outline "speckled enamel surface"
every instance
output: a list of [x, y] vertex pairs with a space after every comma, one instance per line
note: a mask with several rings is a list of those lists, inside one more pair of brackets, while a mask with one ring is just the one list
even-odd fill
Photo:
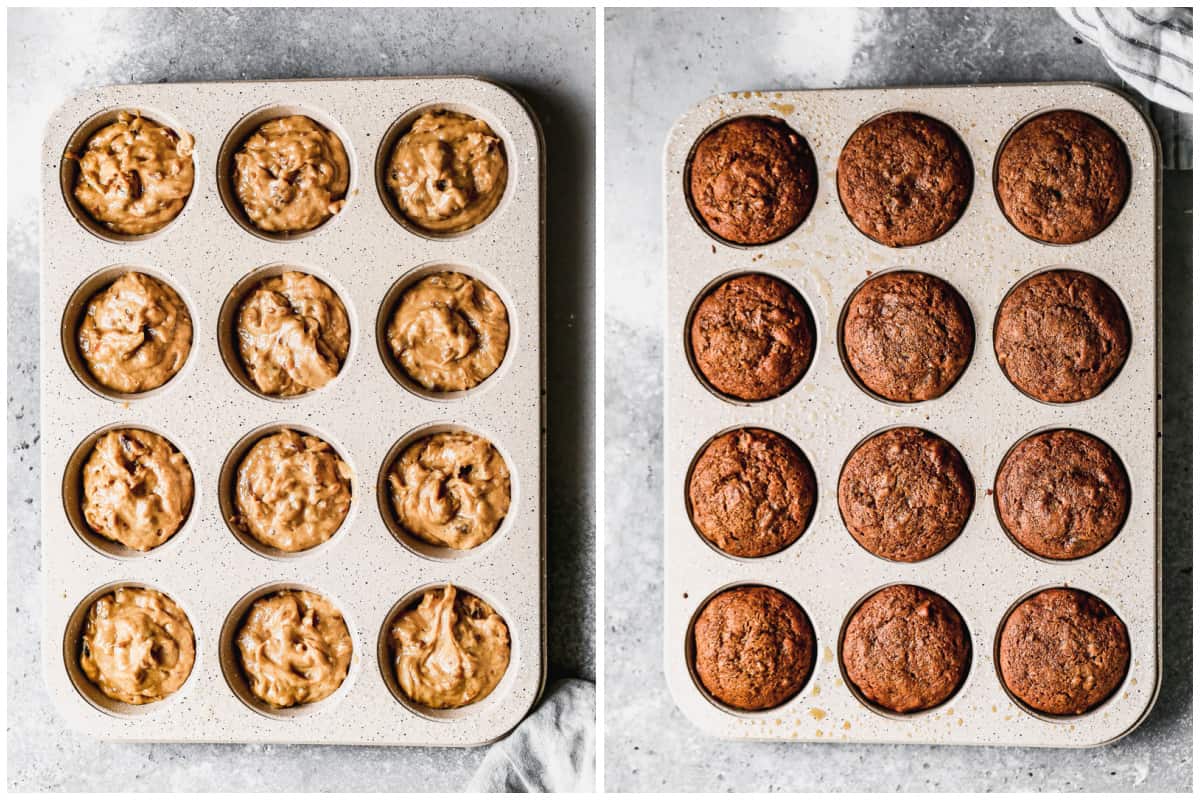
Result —
[[[1159, 385], [1159, 154], [1155, 136], [1137, 109], [1114, 91], [1090, 83], [875, 90], [729, 93], [708, 98], [685, 114], [670, 132], [665, 151], [664, 200], [668, 314], [665, 392], [665, 672], [673, 697], [688, 718], [708, 734], [733, 739], [1081, 747], [1112, 741], [1136, 727], [1154, 704], [1160, 676]], [[1095, 238], [1076, 246], [1054, 246], [1032, 241], [1013, 228], [1000, 212], [992, 188], [994, 154], [1008, 132], [1026, 117], [1052, 108], [1073, 108], [1095, 115], [1117, 130], [1129, 149], [1133, 167], [1131, 195], [1116, 222]], [[1133, 346], [1121, 374], [1099, 397], [1077, 404], [1045, 405], [1022, 394], [1003, 376], [993, 352], [991, 331], [996, 310], [1011, 286], [1030, 273], [1063, 265], [1097, 274], [1118, 293], [1132, 322]], [[835, 168], [842, 145], [861, 122], [893, 109], [923, 112], [952, 126], [970, 150], [976, 186], [962, 218], [947, 234], [928, 244], [897, 250], [875, 243], [854, 228], [838, 203]], [[839, 515], [835, 491], [842, 464], [855, 445], [871, 433], [896, 425], [921, 426], [949, 440], [962, 454], [976, 482], [975, 507], [961, 536], [941, 553], [917, 564], [900, 564], [876, 558], [853, 542]], [[990, 492], [999, 463], [1010, 446], [1033, 430], [1063, 426], [1079, 428], [1103, 439], [1117, 451], [1132, 479], [1132, 506], [1128, 521], [1112, 544], [1084, 560], [1053, 563], [1028, 556], [1009, 539], [998, 521]], [[843, 365], [838, 346], [839, 315], [853, 290], [870, 275], [895, 267], [923, 270], [951, 282], [969, 304], [977, 331], [974, 354], [960, 381], [939, 399], [905, 406], [878, 401], [858, 387]], [[1082, 588], [1103, 598], [1128, 625], [1132, 651], [1130, 671], [1113, 698], [1090, 714], [1058, 721], [1035, 716], [1008, 697], [997, 676], [993, 655], [996, 632], [1012, 604], [1037, 589], [1054, 585]], [[694, 220], [685, 197], [683, 176], [689, 152], [698, 135], [717, 122], [741, 114], [779, 115], [810, 142], [819, 166], [819, 193], [812, 213], [792, 235], [765, 247], [739, 248], [717, 242]], [[819, 494], [813, 523], [798, 542], [775, 556], [733, 560], [706, 545], [688, 519], [685, 497], [689, 466], [707, 439], [736, 426], [762, 426], [787, 436], [808, 454], [816, 473]], [[948, 702], [928, 712], [901, 718], [870, 711], [846, 687], [837, 656], [841, 629], [856, 603], [885, 584], [910, 582], [941, 594], [958, 609], [971, 633], [972, 664], [964, 685]], [[686, 326], [693, 303], [715, 279], [742, 271], [762, 271], [789, 281], [804, 296], [815, 316], [818, 338], [815, 361], [797, 387], [763, 403], [739, 404], [715, 396], [696, 379], [686, 354]], [[786, 591], [809, 613], [818, 639], [816, 671], [802, 694], [779, 708], [749, 715], [720, 708], [699, 689], [687, 664], [690, 621], [713, 592], [741, 583], [762, 583]]]
[[[520, 99], [495, 84], [470, 77], [138, 85], [101, 88], [72, 98], [49, 119], [43, 147], [41, 319], [42, 409], [42, 549], [45, 607], [43, 661], [50, 693], [70, 725], [103, 738], [130, 741], [256, 742], [467, 746], [495, 740], [521, 720], [541, 692], [545, 669], [542, 396], [543, 157], [537, 124]], [[93, 115], [119, 108], [137, 109], [195, 136], [196, 184], [178, 220], [156, 235], [134, 242], [110, 242], [91, 233], [70, 214], [60, 186], [60, 159], [75, 130]], [[377, 319], [392, 284], [420, 266], [440, 263], [469, 269], [502, 294], [513, 325], [507, 357], [495, 376], [462, 397], [435, 401], [413, 394], [390, 376], [377, 342]], [[509, 161], [509, 192], [489, 220], [467, 233], [446, 240], [420, 237], [394, 221], [375, 186], [377, 151], [390, 126], [413, 108], [442, 103], [480, 114], [503, 136]], [[352, 175], [346, 208], [314, 233], [281, 243], [248, 233], [228, 212], [218, 190], [217, 162], [227, 135], [245, 116], [273, 105], [334, 121], [350, 156]], [[381, 515], [377, 481], [392, 445], [417, 428], [450, 424], [482, 433], [499, 447], [512, 473], [512, 510], [493, 539], [477, 549], [438, 559], [413, 552], [393, 536]], [[350, 314], [352, 344], [340, 374], [330, 385], [294, 400], [256, 397], [233, 378], [218, 343], [218, 316], [231, 289], [251, 271], [280, 263], [313, 272], [337, 291]], [[345, 524], [326, 545], [296, 557], [274, 558], [247, 549], [222, 521], [219, 478], [226, 456], [251, 431], [280, 424], [311, 430], [331, 442], [354, 471], [353, 503]], [[239, 700], [224, 676], [221, 631], [231, 610], [246, 594], [275, 583], [310, 587], [327, 595], [346, 617], [356, 650], [348, 678], [337, 693], [301, 714], [266, 716]], [[192, 354], [176, 379], [147, 397], [123, 400], [100, 397], [77, 379], [64, 353], [62, 328], [67, 300], [90, 275], [115, 266], [146, 269], [170, 282], [191, 308], [195, 332]], [[392, 696], [380, 671], [378, 642], [395, 603], [416, 589], [447, 580], [485, 597], [509, 623], [513, 650], [508, 672], [492, 696], [476, 706], [436, 717], [414, 713]], [[187, 455], [195, 476], [196, 494], [191, 517], [169, 545], [140, 557], [100, 552], [77, 535], [61, 501], [66, 467], [75, 449], [98, 429], [138, 424], [163, 433]], [[151, 585], [173, 597], [187, 612], [198, 639], [194, 673], [175, 696], [131, 714], [98, 708], [77, 691], [66, 668], [64, 632], [75, 609], [99, 587], [122, 582]]]

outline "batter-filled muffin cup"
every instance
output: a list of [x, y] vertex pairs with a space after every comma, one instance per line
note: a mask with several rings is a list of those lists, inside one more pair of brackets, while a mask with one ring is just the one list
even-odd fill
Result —
[[974, 322], [967, 303], [950, 284], [932, 275], [909, 271], [889, 271], [868, 280], [853, 293], [843, 314], [841, 335], [843, 352], [849, 368], [867, 390], [886, 400], [907, 403], [930, 400], [945, 394], [966, 370], [974, 348]]
[[845, 525], [855, 540], [869, 552], [891, 561], [916, 562], [936, 555], [958, 537], [970, 516], [974, 501], [974, 482], [961, 455], [950, 443], [931, 433], [915, 427], [900, 427], [886, 430], [867, 439], [853, 451], [843, 467], [838, 484], [838, 504]]
[[87, 613], [80, 640], [79, 665], [85, 677], [110, 699], [133, 705], [141, 705], [161, 701], [180, 689], [189, 677], [195, 662], [195, 636], [188, 617], [172, 599], [152, 588], [119, 587], [97, 599]]
[[1131, 174], [1129, 157], [1121, 140], [1108, 126], [1090, 115], [1071, 110], [1057, 110], [1040, 115], [1024, 123], [1009, 136], [997, 157], [995, 191], [1003, 213], [1018, 230], [1031, 238], [1054, 244], [1072, 244], [1090, 239], [1105, 229], [1118, 215], [1129, 193]]
[[233, 491], [234, 514], [230, 522], [237, 529], [264, 547], [288, 553], [303, 552], [328, 541], [341, 526], [349, 511], [352, 499], [352, 471], [331, 445], [318, 437], [287, 429], [263, 437], [254, 443], [238, 464]]
[[783, 592], [766, 586], [739, 586], [719, 593], [708, 601], [695, 620], [691, 633], [694, 650], [694, 672], [702, 685], [714, 699], [735, 709], [753, 711], [777, 707], [793, 697], [803, 688], [814, 670], [816, 641], [812, 626], [803, 609]]
[[1037, 273], [1018, 283], [1003, 300], [996, 317], [994, 332], [994, 350], [1001, 369], [1019, 390], [1040, 401], [1051, 403], [1075, 402], [1095, 398], [1110, 384], [1125, 363], [1131, 344], [1130, 324], [1123, 305], [1114, 291], [1097, 277], [1075, 270], [1059, 269]]
[[454, 709], [480, 702], [492, 693], [505, 674], [510, 662], [511, 648], [509, 629], [502, 617], [484, 600], [450, 584], [425, 591], [415, 603], [395, 616], [388, 631], [391, 665], [396, 683], [402, 695], [416, 705], [432, 709]]
[[922, 244], [938, 238], [950, 229], [963, 213], [973, 188], [973, 172], [970, 156], [959, 138], [949, 126], [928, 116], [910, 112], [894, 112], [879, 116], [858, 128], [846, 143], [839, 158], [837, 176], [838, 190], [843, 208], [853, 224], [865, 235], [888, 247], [904, 247]]
[[705, 295], [692, 314], [688, 343], [694, 365], [711, 387], [721, 394], [742, 401], [759, 401], [773, 398], [791, 389], [803, 376], [812, 362], [816, 344], [815, 326], [807, 304], [793, 288], [781, 280], [765, 274], [747, 274], [733, 277], [719, 284]]
[[312, 275], [297, 271], [288, 271], [263, 280], [242, 299], [237, 312], [236, 335], [239, 356], [247, 379], [260, 393], [280, 397], [294, 397], [325, 386], [339, 374], [350, 348], [350, 323], [345, 307], [336, 293], [326, 284]]
[[176, 218], [185, 206], [194, 185], [193, 139], [188, 133], [178, 133], [137, 113], [121, 112], [114, 121], [90, 136], [81, 152], [66, 155], [77, 162], [72, 193], [79, 206], [102, 230], [126, 236], [140, 236], [156, 232]]
[[811, 520], [817, 494], [815, 475], [807, 458], [796, 446], [779, 434], [759, 428], [742, 428], [721, 435], [709, 442], [693, 466], [688, 485], [688, 496], [692, 521], [700, 535], [723, 552], [738, 557], [763, 557], [779, 552], [797, 540], [804, 532]]
[[394, 145], [386, 167], [385, 182], [400, 214], [417, 229], [436, 234], [450, 234], [465, 231], [481, 223], [495, 211], [504, 193], [508, 178], [507, 159], [503, 142], [483, 120], [455, 111], [439, 109], [422, 113]]
[[337, 135], [309, 117], [297, 114], [268, 120], [256, 129], [240, 146], [234, 156], [233, 189], [249, 223], [255, 228], [268, 234], [285, 235], [307, 232], [324, 223], [344, 207], [350, 179], [349, 160], [343, 144]]
[[844, 629], [840, 651], [843, 668], [849, 681], [868, 702], [892, 713], [912, 713], [936, 707], [952, 696], [962, 684], [970, 665], [970, 636], [956, 609], [940, 595], [914, 585], [892, 585], [875, 592], [858, 606]]
[[1017, 699], [1036, 712], [1056, 716], [1080, 715], [1094, 709], [1114, 694], [1124, 679], [1130, 663], [1130, 645], [1127, 629], [1118, 616], [1100, 599], [1084, 591], [1067, 588], [1045, 589], [1021, 602], [1004, 621], [999, 637], [998, 660], [1000, 675], [1006, 687]]
[[178, 294], [165, 283], [140, 272], [127, 272], [97, 293], [88, 301], [76, 335], [79, 354], [89, 375], [103, 388], [120, 394], [138, 394], [160, 387], [176, 375], [186, 362], [192, 344], [193, 326], [188, 309]]
[[686, 185], [692, 208], [705, 226], [719, 238], [739, 245], [760, 245], [775, 241], [789, 234], [803, 222], [812, 208], [817, 190], [817, 171], [812, 152], [806, 140], [779, 118], [750, 116], [733, 119], [708, 131], [695, 145], [687, 170]]
[[82, 513], [88, 529], [98, 535], [138, 551], [149, 551], [163, 544], [178, 532], [190, 513], [194, 494], [193, 474], [185, 456], [162, 436], [142, 429], [122, 428], [106, 432], [96, 441], [82, 469]]
[[270, 708], [279, 709], [318, 702], [327, 698], [339, 689], [347, 677], [353, 653], [353, 644], [348, 627], [340, 611], [324, 596], [307, 590], [283, 589], [256, 599], [243, 617], [236, 632], [236, 649], [239, 665], [250, 693]]
[[387, 342], [395, 362], [411, 381], [430, 392], [443, 393], [472, 389], [492, 375], [503, 361], [508, 346], [510, 329], [507, 309], [498, 295], [483, 282], [462, 273], [446, 271], [424, 277], [405, 289], [387, 327]]
[[1057, 560], [1081, 558], [1099, 551], [1116, 536], [1128, 514], [1130, 503], [1130, 483], [1122, 463], [1110, 447], [1095, 437], [1077, 430], [1061, 429], [1034, 434], [1018, 442], [1006, 456], [997, 475], [995, 491], [996, 508], [1002, 524], [1017, 543], [1037, 556]]
[[511, 486], [508, 466], [495, 446], [483, 437], [467, 431], [458, 430], [435, 433], [421, 437], [407, 446], [390, 466], [387, 475], [387, 488], [396, 522], [403, 532], [426, 544], [458, 550], [469, 550], [480, 546], [495, 534], [509, 511]]

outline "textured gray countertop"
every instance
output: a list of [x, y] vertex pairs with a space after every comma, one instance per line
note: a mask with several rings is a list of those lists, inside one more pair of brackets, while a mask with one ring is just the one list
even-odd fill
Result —
[[[1137, 731], [1114, 745], [1092, 750], [1053, 750], [723, 742], [705, 736], [677, 711], [664, 683], [661, 661], [662, 573], [662, 372], [661, 153], [670, 125], [692, 104], [718, 91], [1065, 80], [1117, 81], [1096, 50], [1077, 42], [1052, 10], [680, 10], [607, 10], [606, 15], [606, 306], [605, 321], [606, 685], [605, 780], [609, 790], [1040, 790], [1144, 791], [1189, 789], [1192, 781], [1191, 386], [1191, 172], [1167, 172], [1164, 187], [1164, 617], [1164, 673], [1161, 694], [1152, 715]], [[1177, 121], [1154, 114], [1161, 130]]]
[[9, 11], [9, 130], [8, 233], [9, 348], [8, 733], [9, 788], [16, 790], [454, 791], [465, 784], [486, 750], [269, 746], [116, 745], [97, 741], [65, 729], [44, 689], [40, 664], [38, 344], [37, 340], [39, 148], [44, 122], [60, 101], [85, 88], [116, 83], [433, 74], [480, 74], [509, 85], [530, 103], [544, 128], [548, 158], [547, 367], [548, 411], [547, 495], [549, 677], [594, 677], [594, 349], [594, 13], [589, 10], [181, 10]]

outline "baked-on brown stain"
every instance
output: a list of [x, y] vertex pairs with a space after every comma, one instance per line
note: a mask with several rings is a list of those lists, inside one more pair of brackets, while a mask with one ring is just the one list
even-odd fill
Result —
[[1032, 238], [1056, 244], [1072, 244], [1092, 238], [1106, 228], [1117, 216], [1129, 192], [1131, 173], [1129, 158], [1119, 137], [1103, 123], [1091, 116], [1077, 111], [1059, 110], [1043, 114], [1025, 123], [1010, 136], [997, 158], [996, 192], [1002, 210], [1016, 228]]
[[687, 185], [694, 210], [714, 234], [733, 243], [747, 245], [765, 244], [781, 238], [796, 228], [811, 211], [817, 189], [817, 171], [811, 150], [805, 140], [780, 119], [772, 117], [739, 117], [708, 131], [695, 146], [687, 176]]
[[925, 115], [909, 112], [894, 112], [877, 117], [858, 128], [846, 143], [839, 158], [837, 175], [838, 191], [844, 209], [853, 224], [865, 235], [889, 247], [911, 246], [931, 241], [948, 231], [962, 214], [973, 187], [972, 163], [966, 149], [951, 127]]
[[1081, 401], [1097, 396], [1115, 377], [1125, 362], [1131, 343], [1130, 325], [1122, 303], [1113, 290], [1093, 275], [1073, 270], [1061, 269], [1038, 273], [1020, 282], [1002, 302], [997, 315], [994, 336], [995, 353], [1002, 370], [1017, 388], [1036, 399], [1053, 403]]

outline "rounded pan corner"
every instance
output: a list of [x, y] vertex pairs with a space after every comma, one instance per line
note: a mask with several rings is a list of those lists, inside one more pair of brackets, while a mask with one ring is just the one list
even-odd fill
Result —
[[452, 76], [461, 80], [475, 82], [495, 90], [512, 99], [520, 109], [532, 129], [538, 149], [540, 160], [545, 161], [545, 138], [542, 126], [530, 102], [513, 87], [499, 80], [486, 76], [471, 74], [462, 74], [464, 75]]

